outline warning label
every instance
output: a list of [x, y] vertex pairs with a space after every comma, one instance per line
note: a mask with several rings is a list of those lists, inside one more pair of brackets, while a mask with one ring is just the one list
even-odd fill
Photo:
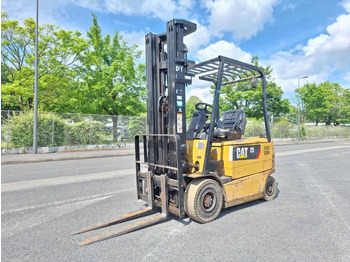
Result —
[[177, 133], [181, 133], [183, 132], [182, 119], [182, 114], [179, 114], [178, 112], [177, 117]]
[[229, 161], [239, 160], [258, 159], [260, 155], [260, 145], [255, 145], [253, 146], [247, 146], [231, 147], [229, 159]]

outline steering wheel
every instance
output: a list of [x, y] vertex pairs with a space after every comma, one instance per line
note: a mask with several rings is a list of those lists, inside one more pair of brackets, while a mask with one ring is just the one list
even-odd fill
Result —
[[212, 105], [206, 103], [200, 102], [201, 103], [197, 103], [195, 106], [195, 108], [199, 111], [201, 111], [205, 113], [206, 114], [212, 114], [212, 109], [213, 109]]

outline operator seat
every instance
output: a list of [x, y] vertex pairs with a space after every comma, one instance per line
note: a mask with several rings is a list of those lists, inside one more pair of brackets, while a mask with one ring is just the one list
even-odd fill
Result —
[[196, 138], [201, 138], [203, 132], [203, 127], [208, 118], [208, 116], [203, 112], [199, 110], [198, 110], [193, 113], [193, 116], [188, 129], [186, 133], [186, 139], [188, 140], [192, 140]]
[[209, 128], [209, 125], [205, 123], [208, 119], [208, 114], [212, 114], [212, 106], [213, 105], [202, 102], [200, 102], [195, 105], [196, 110], [193, 114], [193, 116], [188, 129], [186, 133], [186, 139], [188, 140], [192, 140], [197, 138], [201, 139], [205, 139], [207, 135], [208, 134], [206, 134]]
[[236, 109], [238, 110], [233, 110], [225, 111], [220, 118], [217, 124], [217, 128], [214, 131], [213, 137], [216, 139], [223, 139], [228, 140], [235, 139], [239, 139], [244, 135], [246, 124], [246, 119], [245, 114], [243, 109]]

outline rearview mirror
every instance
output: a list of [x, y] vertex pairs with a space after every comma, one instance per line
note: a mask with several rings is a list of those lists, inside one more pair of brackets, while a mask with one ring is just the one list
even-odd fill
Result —
[[257, 88], [257, 79], [255, 78], [253, 78], [251, 82], [251, 87], [255, 88], [256, 86]]

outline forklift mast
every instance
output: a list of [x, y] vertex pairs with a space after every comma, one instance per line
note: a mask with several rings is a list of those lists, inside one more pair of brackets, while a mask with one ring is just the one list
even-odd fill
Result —
[[[194, 62], [187, 60], [187, 48], [184, 42], [184, 37], [196, 31], [196, 24], [190, 22], [185, 20], [173, 19], [167, 23], [167, 32], [160, 34], [148, 33], [145, 38], [146, 46], [146, 61], [147, 93], [147, 119], [148, 133], [161, 135], [170, 134], [178, 135], [180, 138], [180, 146], [181, 150], [185, 151], [186, 139], [186, 120], [185, 97], [185, 86], [191, 83], [191, 79], [186, 79], [186, 73], [190, 64], [194, 64]], [[167, 154], [171, 155], [176, 154], [174, 146], [167, 148], [164, 144], [162, 137], [150, 137], [148, 141], [148, 158], [149, 162], [158, 163], [165, 163]], [[176, 158], [170, 157], [171, 161], [170, 165], [175, 165]], [[184, 160], [186, 152], [183, 152], [182, 159]]]
[[[187, 48], [184, 42], [184, 37], [196, 31], [196, 24], [190, 22], [185, 20], [173, 19], [167, 23], [166, 32], [161, 34], [148, 33], [145, 38], [146, 50], [147, 107], [147, 119], [148, 135], [142, 136], [144, 153], [144, 162], [140, 160], [139, 140], [140, 136], [135, 136], [135, 147], [138, 199], [142, 199], [148, 202], [148, 205], [153, 209], [153, 205], [160, 206], [166, 214], [168, 210], [181, 218], [185, 216], [184, 205], [184, 189], [183, 172], [186, 168], [186, 155], [187, 151], [186, 142], [186, 120], [185, 97], [185, 86], [191, 83], [191, 78], [185, 78], [189, 65], [194, 64], [194, 62], [187, 60]], [[161, 187], [161, 176], [166, 176], [166, 180], [172, 190], [165, 193], [161, 191], [168, 191], [168, 187]], [[147, 173], [141, 171], [141, 164], [147, 163], [148, 169]], [[169, 199], [165, 201], [160, 196], [166, 194]]]

